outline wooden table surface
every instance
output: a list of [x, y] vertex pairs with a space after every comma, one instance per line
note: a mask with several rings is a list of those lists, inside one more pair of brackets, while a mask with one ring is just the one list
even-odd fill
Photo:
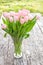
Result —
[[8, 34], [6, 38], [4, 38], [4, 33], [5, 33], [0, 27], [0, 65], [43, 65], [43, 17], [41, 17], [39, 21], [38, 19], [34, 27], [31, 31], [30, 33], [30, 37], [26, 39], [23, 40], [22, 48], [23, 52], [23, 57], [18, 59], [14, 58], [13, 53], [14, 55], [14, 47], [13, 42], [10, 36]]

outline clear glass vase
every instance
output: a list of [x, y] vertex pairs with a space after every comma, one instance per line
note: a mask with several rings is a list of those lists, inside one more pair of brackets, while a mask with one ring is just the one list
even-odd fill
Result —
[[22, 41], [21, 40], [17, 40], [17, 38], [14, 42], [14, 57], [17, 58], [21, 58], [22, 56]]

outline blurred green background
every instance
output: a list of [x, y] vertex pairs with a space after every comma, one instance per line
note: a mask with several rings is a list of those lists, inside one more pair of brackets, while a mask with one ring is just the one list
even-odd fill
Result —
[[23, 8], [30, 10], [32, 12], [40, 12], [43, 16], [43, 0], [0, 0], [0, 14], [1, 16], [2, 12], [7, 11], [17, 11], [21, 9], [25, 9]]

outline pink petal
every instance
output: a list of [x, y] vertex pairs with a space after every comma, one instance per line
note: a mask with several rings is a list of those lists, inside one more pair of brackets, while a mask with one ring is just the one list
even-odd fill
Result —
[[36, 19], [40, 19], [41, 15], [42, 14], [38, 13], [36, 15]]
[[2, 29], [6, 29], [8, 27], [4, 24], [2, 24], [1, 27]]
[[28, 16], [25, 16], [24, 18], [26, 23], [28, 20]]
[[22, 25], [25, 21], [26, 20], [21, 18], [20, 21], [20, 22]]
[[7, 12], [4, 12], [3, 15], [6, 19], [7, 18], [11, 15]]
[[10, 16], [14, 16], [15, 14], [15, 12], [11, 11], [10, 14]]
[[13, 22], [13, 17], [9, 17], [9, 21], [12, 22]]

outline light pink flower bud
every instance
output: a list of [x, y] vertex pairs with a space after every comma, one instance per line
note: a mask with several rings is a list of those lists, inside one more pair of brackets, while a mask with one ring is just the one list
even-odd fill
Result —
[[39, 12], [37, 15], [36, 13], [36, 19], [40, 19], [41, 15]]
[[6, 29], [8, 27], [4, 24], [2, 24], [1, 27], [2, 29]]

